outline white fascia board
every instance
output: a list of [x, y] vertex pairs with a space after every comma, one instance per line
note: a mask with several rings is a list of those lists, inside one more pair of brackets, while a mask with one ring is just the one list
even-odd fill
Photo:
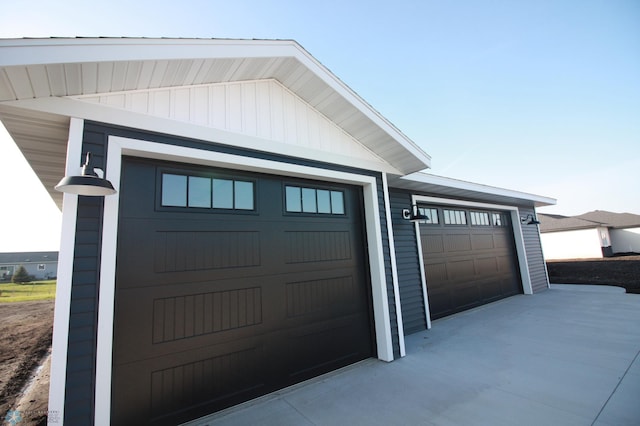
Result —
[[284, 156], [307, 159], [333, 164], [393, 174], [402, 173], [390, 164], [349, 157], [305, 147], [276, 142], [256, 137], [164, 118], [156, 117], [78, 100], [68, 97], [49, 97], [47, 98], [30, 99], [3, 102], [1, 105], [72, 117], [78, 117], [87, 120], [127, 127], [133, 129], [165, 134], [221, 144], [258, 151], [267, 152]]
[[443, 186], [457, 189], [513, 198], [517, 198], [534, 202], [537, 207], [552, 205], [556, 204], [557, 200], [552, 198], [508, 189], [470, 182], [429, 174], [422, 172], [416, 172], [398, 179], [412, 182]]
[[330, 71], [297, 43], [296, 46], [304, 57], [297, 57], [304, 65], [312, 71], [339, 94], [357, 108], [407, 150], [414, 156], [418, 158], [427, 168], [431, 168], [431, 157], [378, 112], [374, 108]]
[[194, 59], [280, 57], [294, 57], [299, 49], [293, 49], [298, 43], [288, 40], [242, 40], [220, 39], [160, 39], [126, 38], [56, 38], [52, 39], [0, 39], [0, 66], [21, 66], [51, 64], [122, 61]]

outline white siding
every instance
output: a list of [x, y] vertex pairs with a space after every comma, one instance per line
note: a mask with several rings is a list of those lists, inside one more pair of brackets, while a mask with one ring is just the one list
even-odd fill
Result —
[[102, 94], [76, 97], [76, 99], [153, 116], [239, 133], [264, 139], [332, 153], [338, 155], [387, 164], [341, 127], [329, 119], [275, 80], [249, 81], [211, 84], [186, 87], [177, 87]]
[[617, 229], [611, 229], [610, 234], [613, 253], [622, 253], [633, 252], [640, 253], [640, 226], [635, 228]]
[[598, 229], [594, 228], [590, 229], [541, 233], [541, 240], [544, 256], [546, 260], [561, 259], [601, 258], [603, 257], [600, 234]]

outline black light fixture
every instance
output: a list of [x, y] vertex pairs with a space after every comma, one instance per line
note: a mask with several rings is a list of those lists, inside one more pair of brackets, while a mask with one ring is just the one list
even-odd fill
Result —
[[114, 194], [117, 192], [109, 181], [104, 179], [104, 175], [102, 170], [98, 168], [91, 169], [91, 152], [87, 152], [85, 162], [82, 166], [82, 171], [80, 176], [64, 176], [61, 180], [54, 188], [61, 192], [89, 196], [105, 196]]
[[523, 216], [520, 218], [521, 222], [522, 223], [528, 225], [538, 225], [541, 223], [531, 214], [526, 215], [528, 216]]
[[402, 215], [403, 219], [409, 220], [413, 222], [427, 221], [430, 220], [428, 216], [420, 211], [417, 205], [412, 205], [411, 209], [402, 209]]

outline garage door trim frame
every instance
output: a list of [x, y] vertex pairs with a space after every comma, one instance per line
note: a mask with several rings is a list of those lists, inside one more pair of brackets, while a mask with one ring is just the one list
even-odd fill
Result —
[[[501, 210], [510, 212], [512, 226], [522, 285], [524, 294], [530, 295], [533, 294], [532, 285], [527, 261], [526, 250], [520, 220], [518, 207], [514, 206], [502, 205], [469, 201], [457, 200], [412, 194], [412, 205], [419, 203], [428, 203], [452, 206], [471, 207]], [[421, 247], [421, 241], [419, 225], [417, 221], [414, 226], [416, 236], [424, 302], [427, 328], [431, 329], [431, 318], [427, 293], [426, 277], [423, 262], [424, 259]]]
[[[372, 176], [343, 172], [217, 152], [121, 137], [110, 135], [108, 140], [106, 176], [116, 189], [120, 188], [121, 163], [123, 155], [218, 167], [237, 168], [247, 171], [284, 176], [318, 179], [333, 182], [360, 186], [363, 190], [366, 236], [372, 293], [377, 355], [383, 361], [394, 360], [390, 316], [387, 295], [387, 288], [376, 177]], [[95, 405], [95, 425], [108, 425], [110, 421], [113, 335], [115, 290], [115, 275], [119, 195], [105, 197], [103, 219], [98, 316]]]

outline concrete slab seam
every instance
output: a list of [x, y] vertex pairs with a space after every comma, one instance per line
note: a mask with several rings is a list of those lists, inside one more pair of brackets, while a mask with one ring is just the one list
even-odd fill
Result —
[[606, 401], [601, 408], [591, 425], [592, 426], [598, 421], [598, 419], [608, 404], [620, 385], [629, 371], [640, 355], [640, 351], [638, 351], [633, 359], [627, 368], [624, 373], [620, 378], [617, 384]]

